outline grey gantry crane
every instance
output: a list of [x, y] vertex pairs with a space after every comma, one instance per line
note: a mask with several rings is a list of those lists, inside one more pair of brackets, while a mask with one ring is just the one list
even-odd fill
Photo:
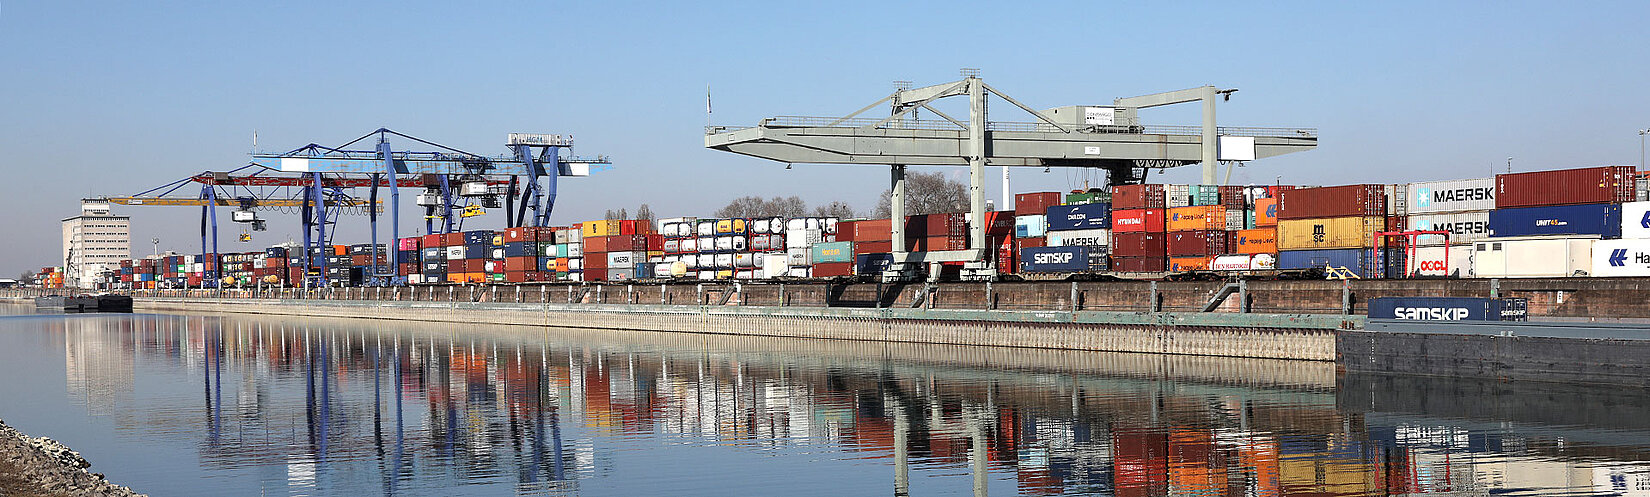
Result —
[[[1143, 182], [1146, 171], [1202, 163], [1204, 184], [1215, 184], [1215, 165], [1221, 161], [1240, 162], [1311, 149], [1317, 145], [1317, 130], [1306, 128], [1216, 127], [1214, 115], [1215, 101], [1236, 92], [1209, 86], [1115, 100], [1112, 106], [1066, 106], [1037, 111], [983, 82], [975, 70], [964, 69], [963, 80], [919, 88], [903, 89], [841, 118], [786, 116], [763, 119], [756, 127], [707, 126], [705, 147], [787, 163], [891, 165], [892, 219], [904, 218], [905, 167], [912, 165], [965, 165], [970, 167], [970, 222], [969, 250], [906, 252], [903, 222], [892, 223], [894, 262], [882, 278], [887, 281], [912, 280], [921, 264], [963, 261], [965, 279], [988, 280], [996, 276], [985, 234], [984, 166], [1077, 167], [1106, 169], [1112, 185]], [[1203, 126], [1146, 126], [1139, 123], [1138, 109], [1190, 102], [1203, 102]], [[987, 120], [988, 94], [994, 95], [1035, 117], [1034, 122], [995, 122]], [[928, 105], [938, 99], [965, 95], [970, 103], [965, 122]], [[856, 117], [887, 102], [892, 107], [889, 117]], [[909, 117], [920, 108], [942, 119], [919, 120]]]

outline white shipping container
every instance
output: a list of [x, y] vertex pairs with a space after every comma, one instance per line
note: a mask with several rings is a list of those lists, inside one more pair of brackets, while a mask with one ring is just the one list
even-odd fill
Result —
[[1478, 278], [1527, 277], [1558, 277], [1587, 276], [1592, 269], [1592, 245], [1598, 241], [1597, 237], [1510, 237], [1506, 238], [1487, 238], [1474, 244], [1473, 268]]
[[445, 254], [447, 260], [459, 260], [464, 259], [465, 251], [465, 246], [455, 246], [453, 247], [446, 247]]
[[1470, 243], [1450, 246], [1446, 257], [1445, 248], [1441, 246], [1417, 247], [1408, 258], [1406, 271], [1424, 276], [1448, 276], [1462, 278], [1470, 278], [1475, 277], [1474, 267], [1475, 245]]
[[756, 267], [756, 258], [757, 254], [749, 253], [738, 253], [734, 255], [734, 267], [739, 268], [752, 268]]
[[728, 253], [723, 254], [715, 254], [713, 260], [715, 269], [732, 269], [734, 266], [734, 254]]
[[[1470, 244], [1489, 237], [1489, 210], [1436, 214], [1410, 215], [1407, 220], [1408, 229], [1414, 231], [1446, 231], [1450, 233], [1449, 242], [1453, 245]], [[1416, 246], [1444, 246], [1445, 238], [1440, 235], [1417, 236], [1415, 242]]]
[[[787, 249], [798, 248], [807, 248], [814, 244], [824, 241], [824, 234], [822, 230], [817, 228], [791, 228], [785, 234], [786, 243], [785, 245]], [[804, 221], [800, 219], [791, 221]]]
[[785, 232], [787, 221], [782, 217], [773, 217], [769, 219], [769, 227], [771, 232], [777, 234]]
[[787, 221], [786, 226], [786, 231], [797, 230], [802, 230], [806, 228], [806, 220], [802, 218], [795, 218]]
[[494, 259], [505, 259], [505, 252], [503, 248], [494, 248], [489, 250], [490, 254], [489, 258]]
[[1603, 277], [1633, 277], [1650, 276], [1650, 239], [1622, 239], [1620, 240], [1601, 240], [1595, 243], [1592, 252], [1592, 276]]
[[652, 275], [656, 278], [663, 278], [672, 276], [673, 263], [668, 263], [660, 262], [658, 263], [652, 263], [653, 267]]
[[762, 268], [765, 274], [777, 276], [786, 274], [790, 271], [789, 256], [786, 254], [764, 254], [762, 259]]
[[836, 234], [839, 220], [836, 218], [826, 218], [824, 222], [823, 229], [826, 234]]
[[716, 280], [716, 271], [712, 270], [702, 270], [697, 273], [697, 278], [700, 280]]
[[1395, 212], [1396, 215], [1409, 215], [1450, 212], [1475, 211], [1486, 211], [1495, 208], [1496, 183], [1494, 178], [1478, 178], [1472, 179], [1409, 183], [1398, 188], [1392, 199], [1396, 202], [1401, 201], [1404, 210]]
[[1165, 207], [1183, 207], [1190, 206], [1191, 197], [1189, 185], [1165, 184]]
[[1229, 231], [1235, 231], [1242, 230], [1247, 228], [1247, 211], [1242, 209], [1237, 209], [1228, 209], [1226, 215], [1226, 229]]
[[752, 233], [765, 234], [770, 233], [771, 220], [767, 218], [759, 218], [752, 221]]
[[697, 244], [698, 252], [703, 253], [710, 253], [716, 251], [716, 237], [712, 236], [702, 236], [697, 239]]
[[749, 269], [745, 269], [743, 270], [739, 270], [735, 272], [735, 279], [754, 279], [754, 271]]
[[582, 248], [582, 242], [574, 242], [568, 244], [566, 257], [574, 258], [583, 257]]
[[698, 256], [694, 255], [686, 255], [688, 256], [683, 256], [677, 261], [684, 265], [688, 269], [698, 269]]
[[701, 269], [712, 269], [716, 267], [715, 254], [701, 254], [697, 256], [697, 262], [696, 266]]
[[1650, 238], [1650, 201], [1628, 202], [1622, 205], [1622, 239], [1645, 239]]
[[788, 272], [787, 276], [795, 278], [807, 278], [811, 276], [810, 268], [806, 267], [792, 267]]
[[568, 261], [568, 269], [571, 271], [582, 271], [583, 267], [583, 258], [570, 258]]
[[606, 254], [608, 269], [630, 269], [646, 260], [646, 252], [611, 252]]
[[689, 253], [696, 252], [699, 250], [698, 239], [696, 238], [684, 238], [679, 240], [678, 252]]
[[721, 252], [728, 252], [734, 250], [734, 236], [720, 236], [715, 238], [715, 250]]
[[804, 267], [811, 266], [811, 248], [791, 248], [786, 250], [786, 254], [788, 259], [788, 265], [792, 267]]
[[1110, 246], [1110, 230], [1104, 229], [1087, 229], [1085, 230], [1073, 230], [1051, 231], [1047, 232], [1047, 246], [1072, 246], [1105, 247]]
[[703, 237], [711, 236], [715, 235], [715, 221], [711, 220], [700, 220], [697, 224], [696, 232], [698, 236]]
[[572, 271], [574, 272], [569, 272], [566, 281], [577, 282], [583, 281], [583, 273], [579, 271]]
[[691, 225], [695, 218], [679, 217], [660, 219], [656, 220], [657, 231], [666, 236], [683, 236], [686, 234], [681, 232], [684, 224]]
[[[1253, 257], [1249, 254], [1234, 254], [1232, 255], [1223, 255], [1215, 257], [1211, 262], [1210, 269], [1217, 271], [1247, 271], [1255, 269], [1252, 264]], [[1269, 254], [1260, 254], [1263, 255], [1271, 255]]]

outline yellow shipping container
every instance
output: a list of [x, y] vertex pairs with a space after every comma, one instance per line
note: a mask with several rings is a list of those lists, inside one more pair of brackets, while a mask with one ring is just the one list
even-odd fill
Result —
[[600, 237], [620, 235], [620, 220], [601, 220], [599, 221], [590, 221], [584, 222], [581, 229], [581, 233], [583, 237]]
[[1165, 224], [1167, 231], [1212, 230], [1227, 230], [1227, 207], [1220, 205], [1179, 207], [1166, 209]]
[[1374, 233], [1385, 230], [1386, 218], [1379, 216], [1356, 217], [1347, 217], [1286, 220], [1279, 220], [1277, 228], [1277, 248], [1281, 250], [1367, 248], [1372, 247]]

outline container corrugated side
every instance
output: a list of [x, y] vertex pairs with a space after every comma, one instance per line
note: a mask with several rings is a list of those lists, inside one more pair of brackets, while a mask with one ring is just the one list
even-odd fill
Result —
[[1371, 249], [1325, 249], [1321, 250], [1283, 250], [1279, 252], [1277, 268], [1281, 270], [1296, 270], [1333, 268], [1345, 268], [1363, 278], [1379, 278], [1382, 274], [1381, 261], [1374, 257]]
[[1160, 209], [1164, 207], [1164, 185], [1158, 184], [1139, 184], [1137, 185], [1120, 185], [1112, 187], [1112, 209]]
[[1387, 191], [1385, 185], [1375, 184], [1364, 184], [1287, 190], [1280, 192], [1278, 219], [1296, 219], [1364, 216], [1382, 216], [1386, 214]]
[[1480, 278], [1553, 277], [1587, 276], [1592, 268], [1593, 246], [1599, 240], [1595, 237], [1516, 237], [1512, 238], [1490, 238], [1474, 243], [1473, 267], [1475, 275]]
[[1372, 246], [1375, 232], [1386, 231], [1386, 218], [1377, 216], [1345, 217], [1310, 219], [1288, 219], [1280, 220], [1277, 229], [1277, 248], [1283, 250], [1337, 249], [1344, 248], [1367, 248]]
[[1605, 166], [1601, 167], [1505, 174], [1496, 175], [1496, 208], [1503, 208], [1627, 202], [1635, 201], [1635, 175], [1633, 166]]
[[1250, 254], [1273, 253], [1277, 252], [1277, 235], [1275, 227], [1268, 227], [1237, 231], [1233, 233], [1230, 253]]
[[[1446, 231], [1450, 233], [1448, 240], [1450, 244], [1469, 244], [1489, 236], [1489, 222], [1490, 210], [1479, 211], [1413, 215], [1407, 217], [1407, 229], [1414, 231]], [[1439, 246], [1445, 244], [1445, 238], [1440, 235], [1424, 235], [1416, 237], [1415, 246]]]
[[1087, 204], [1051, 206], [1046, 211], [1048, 229], [1052, 231], [1063, 230], [1109, 229], [1111, 225], [1111, 209], [1109, 203], [1091, 203]]

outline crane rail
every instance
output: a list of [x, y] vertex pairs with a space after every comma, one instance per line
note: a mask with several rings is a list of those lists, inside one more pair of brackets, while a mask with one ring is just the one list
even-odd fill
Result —
[[[965, 131], [963, 127], [946, 120], [925, 120], [899, 119], [886, 121], [876, 118], [846, 118], [807, 116], [777, 116], [763, 121], [756, 126], [739, 126], [717, 125], [704, 127], [706, 134], [711, 135], [759, 127], [775, 128], [808, 127], [902, 129], [956, 131]], [[1201, 135], [1201, 127], [1187, 125], [1101, 126], [1074, 126], [1085, 133], [1182, 135], [1197, 136]], [[1317, 138], [1319, 132], [1314, 128], [1246, 127], [1217, 126], [1217, 134], [1225, 136], [1294, 138]], [[1005, 122], [994, 121], [986, 123], [989, 131], [1060, 133], [1059, 128], [1043, 122]]]

